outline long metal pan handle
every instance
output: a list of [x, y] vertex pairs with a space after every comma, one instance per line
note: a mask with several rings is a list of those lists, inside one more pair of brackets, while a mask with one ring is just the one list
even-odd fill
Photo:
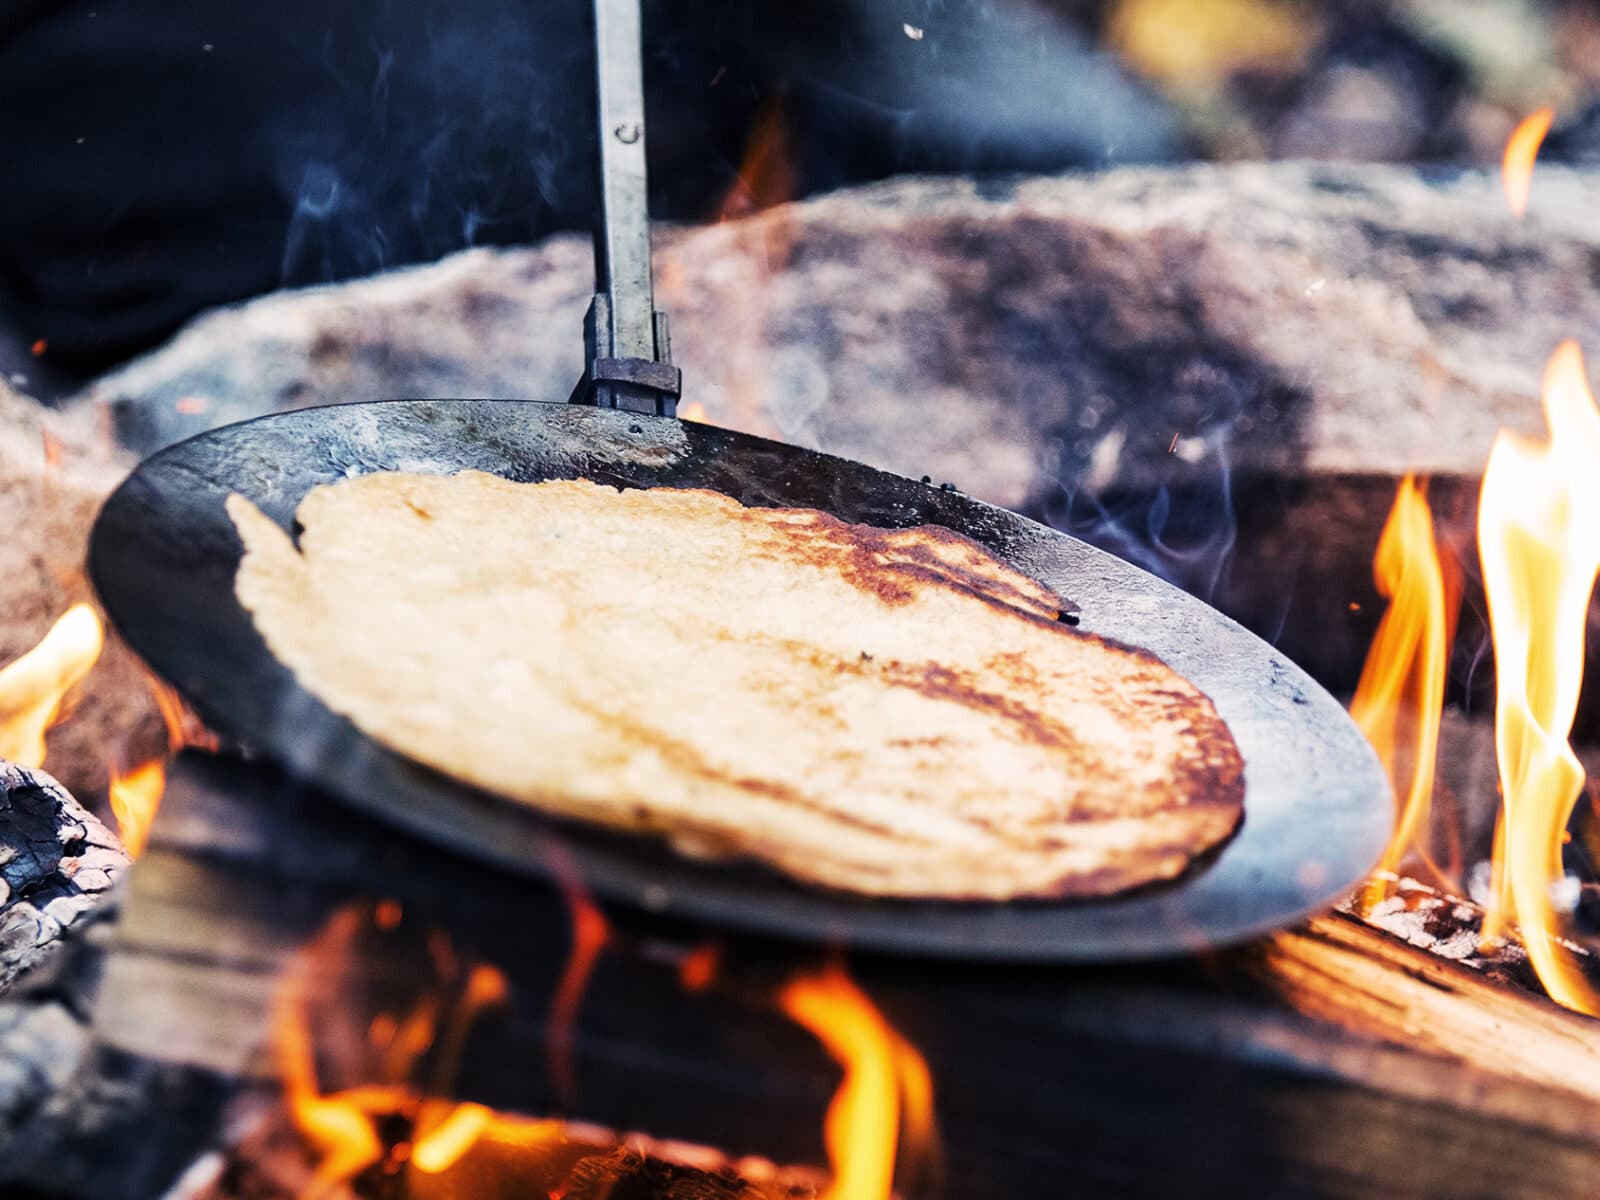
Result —
[[572, 401], [673, 416], [681, 387], [681, 375], [671, 363], [666, 316], [654, 308], [648, 207], [641, 12], [639, 0], [594, 0], [599, 163], [599, 200], [595, 228], [596, 295], [585, 320], [585, 373], [572, 397]]

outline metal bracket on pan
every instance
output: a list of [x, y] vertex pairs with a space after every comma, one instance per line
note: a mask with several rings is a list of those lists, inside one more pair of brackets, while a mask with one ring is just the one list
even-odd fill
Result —
[[681, 372], [671, 364], [666, 315], [654, 308], [647, 189], [640, 0], [594, 0], [600, 199], [595, 228], [596, 294], [585, 319], [585, 371], [570, 401], [673, 417], [681, 390]]
[[656, 309], [653, 313], [653, 357], [620, 356], [615, 353], [616, 344], [610, 321], [610, 297], [604, 292], [596, 293], [584, 318], [585, 370], [568, 402], [674, 416], [681, 389], [681, 370], [671, 363], [670, 342], [667, 314]]

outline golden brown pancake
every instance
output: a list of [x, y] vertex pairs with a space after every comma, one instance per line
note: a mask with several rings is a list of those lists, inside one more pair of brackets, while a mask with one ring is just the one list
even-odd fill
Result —
[[894, 531], [847, 524], [817, 510], [749, 508], [710, 490], [622, 490], [581, 480], [524, 484], [470, 471], [450, 477], [380, 472], [312, 490], [299, 505], [300, 545], [240, 496], [227, 502], [246, 549], [235, 588], [269, 646], [311, 692], [383, 745], [462, 780], [553, 814], [666, 837], [684, 854], [751, 857], [804, 882], [877, 896], [965, 899], [1102, 895], [1171, 876], [1231, 834], [1242, 815], [1242, 762], [1227, 728], [1203, 693], [1152, 656], [1061, 625], [1058, 597], [967, 539], [934, 525]]

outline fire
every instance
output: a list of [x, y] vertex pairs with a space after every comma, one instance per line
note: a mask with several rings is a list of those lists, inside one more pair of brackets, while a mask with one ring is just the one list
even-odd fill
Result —
[[1527, 117], [1518, 125], [1509, 138], [1504, 152], [1502, 168], [1503, 183], [1507, 202], [1513, 214], [1519, 218], [1526, 214], [1530, 196], [1532, 173], [1538, 151], [1550, 127], [1554, 113], [1548, 106], [1537, 111]]
[[1373, 562], [1378, 593], [1391, 601], [1375, 635], [1349, 712], [1384, 761], [1397, 799], [1396, 827], [1376, 874], [1365, 890], [1362, 903], [1367, 910], [1383, 900], [1389, 888], [1383, 877], [1393, 875], [1406, 853], [1417, 851], [1444, 883], [1446, 875], [1430, 862], [1426, 845], [1433, 794], [1438, 738], [1443, 704], [1452, 612], [1425, 489], [1409, 474], [1401, 482]]
[[845, 1076], [828, 1109], [823, 1129], [834, 1180], [822, 1200], [887, 1200], [893, 1193], [896, 1157], [904, 1132], [908, 1158], [914, 1159], [931, 1150], [934, 1142], [931, 1076], [921, 1055], [890, 1026], [871, 1002], [838, 967], [793, 980], [780, 992], [779, 1003], [784, 1012], [815, 1035], [844, 1069]]
[[575, 1101], [577, 1092], [573, 1048], [574, 1032], [583, 998], [601, 953], [612, 938], [607, 920], [578, 884], [575, 868], [564, 865], [558, 868], [572, 923], [571, 947], [553, 998], [548, 1028], [549, 1069], [552, 1081], [561, 1097], [570, 1104]]
[[138, 858], [142, 853], [165, 787], [165, 761], [158, 758], [148, 761], [127, 772], [113, 772], [109, 788], [109, 800], [117, 825], [118, 835], [130, 857]]
[[716, 942], [707, 942], [688, 953], [680, 960], [678, 969], [680, 985], [689, 993], [696, 994], [707, 990], [717, 978], [721, 965], [722, 949]]
[[100, 620], [89, 605], [80, 603], [69, 609], [34, 648], [0, 671], [0, 758], [28, 767], [42, 767], [46, 753], [45, 734], [58, 719], [65, 697], [93, 667], [103, 649], [104, 635]]
[[704, 405], [698, 402], [690, 402], [681, 407], [678, 411], [678, 415], [681, 420], [703, 423], [707, 420], [707, 413]]
[[1496, 847], [1496, 896], [1483, 936], [1494, 939], [1514, 916], [1536, 971], [1553, 999], [1568, 1007], [1600, 1016], [1600, 1001], [1559, 943], [1551, 888], [1562, 876], [1561, 848], [1566, 826], [1585, 782], [1584, 772], [1566, 739], [1575, 716], [1582, 680], [1586, 617], [1600, 561], [1600, 412], [1586, 382], [1581, 350], [1570, 340], [1557, 348], [1544, 373], [1543, 401], [1550, 437], [1541, 443], [1502, 430], [1491, 451], [1480, 496], [1478, 539], [1496, 661], [1496, 744], [1503, 801], [1502, 824]]
[[797, 191], [789, 136], [780, 101], [773, 100], [765, 103], [758, 112], [735, 183], [721, 204], [717, 217], [718, 222], [732, 219], [791, 200]]

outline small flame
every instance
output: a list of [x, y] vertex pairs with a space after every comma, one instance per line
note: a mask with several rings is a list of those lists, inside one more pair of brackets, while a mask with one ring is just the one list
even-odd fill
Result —
[[1397, 811], [1396, 827], [1377, 871], [1363, 894], [1362, 906], [1369, 910], [1385, 898], [1392, 875], [1409, 852], [1417, 852], [1444, 884], [1449, 877], [1430, 862], [1426, 843], [1433, 795], [1437, 747], [1443, 702], [1450, 635], [1447, 590], [1425, 489], [1409, 473], [1401, 482], [1373, 562], [1377, 591], [1391, 601], [1375, 635], [1349, 712], [1383, 760], [1395, 792]]
[[474, 1103], [463, 1103], [454, 1106], [446, 1117], [415, 1142], [410, 1161], [420, 1171], [431, 1174], [441, 1173], [456, 1163], [479, 1139], [489, 1127], [495, 1114], [487, 1107]]
[[1531, 114], [1518, 125], [1509, 138], [1504, 152], [1502, 168], [1503, 182], [1506, 199], [1512, 213], [1518, 218], [1524, 217], [1529, 204], [1533, 168], [1540, 147], [1550, 127], [1554, 114], [1553, 109], [1546, 107]]
[[[318, 977], [349, 954], [365, 926], [386, 933], [383, 914], [398, 911], [391, 900], [370, 907], [351, 905], [335, 913], [317, 936], [304, 946], [281, 981], [273, 1002], [273, 1047], [286, 1103], [294, 1126], [319, 1155], [313, 1178], [300, 1200], [319, 1200], [339, 1194], [342, 1186], [381, 1162], [407, 1160], [425, 1175], [447, 1171], [501, 1120], [493, 1111], [476, 1104], [428, 1099], [408, 1081], [422, 1055], [437, 1047], [437, 1077], [442, 1089], [457, 1069], [468, 1029], [486, 1007], [503, 1002], [507, 992], [506, 978], [495, 968], [481, 964], [468, 971], [457, 1001], [443, 1019], [444, 1035], [435, 1043], [440, 1024], [438, 996], [426, 996], [399, 1022], [382, 1014], [369, 1025], [369, 1041], [382, 1052], [377, 1074], [383, 1082], [365, 1083], [324, 1094], [318, 1076], [309, 1003]], [[379, 1126], [385, 1118], [409, 1119], [412, 1141], [387, 1144]]]
[[1481, 489], [1478, 540], [1496, 662], [1496, 743], [1504, 810], [1495, 853], [1496, 898], [1484, 927], [1484, 938], [1493, 940], [1514, 916], [1536, 971], [1552, 998], [1570, 1008], [1600, 1016], [1600, 1001], [1560, 944], [1551, 887], [1562, 877], [1561, 849], [1565, 828], [1584, 785], [1584, 772], [1566, 739], [1575, 716], [1582, 680], [1586, 618], [1600, 560], [1600, 413], [1587, 384], [1578, 343], [1568, 340], [1557, 349], [1544, 372], [1543, 403], [1550, 436], [1540, 443], [1502, 430], [1493, 446]]
[[573, 1056], [574, 1034], [581, 1005], [601, 953], [612, 938], [610, 928], [604, 916], [578, 884], [575, 870], [564, 866], [559, 871], [572, 922], [570, 951], [553, 997], [548, 1025], [548, 1051], [550, 1076], [559, 1096], [570, 1105], [577, 1100], [576, 1072]]
[[678, 411], [678, 415], [681, 420], [702, 423], [707, 420], [707, 413], [704, 405], [696, 401], [683, 405]]
[[41, 434], [41, 446], [47, 472], [54, 473], [59, 471], [65, 459], [65, 449], [61, 439], [48, 429], [42, 429]]
[[791, 200], [796, 195], [796, 183], [789, 137], [781, 100], [773, 99], [764, 103], [757, 114], [736, 181], [723, 201], [717, 216], [718, 221], [732, 219]]
[[105, 637], [100, 620], [88, 604], [73, 605], [34, 648], [0, 671], [0, 757], [26, 767], [42, 767], [46, 756], [45, 734], [56, 723], [67, 693], [80, 682], [98, 660]]
[[872, 1003], [837, 966], [816, 975], [794, 979], [778, 995], [781, 1010], [816, 1036], [844, 1069], [845, 1077], [828, 1108], [823, 1131], [835, 1179], [822, 1200], [886, 1200], [893, 1195], [896, 1161], [903, 1126], [908, 1158], [915, 1160], [930, 1151], [935, 1141], [931, 1077], [922, 1056], [889, 1025]]
[[149, 832], [165, 788], [165, 761], [158, 758], [146, 762], [127, 772], [113, 772], [109, 788], [109, 800], [117, 825], [118, 835], [130, 857], [137, 858], [143, 853]]

